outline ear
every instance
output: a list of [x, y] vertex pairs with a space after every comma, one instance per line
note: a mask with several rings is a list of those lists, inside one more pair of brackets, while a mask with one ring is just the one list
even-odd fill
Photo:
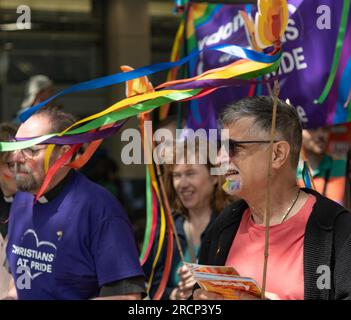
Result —
[[[58, 158], [62, 157], [65, 153], [69, 151], [71, 147], [69, 145], [65, 145], [63, 146], [59, 149], [59, 151]], [[71, 162], [72, 158], [68, 159], [65, 163], [65, 165]]]
[[288, 142], [286, 141], [281, 141], [274, 143], [273, 148], [272, 168], [278, 169], [284, 165], [288, 160], [289, 162], [290, 150], [290, 146]]
[[63, 145], [59, 150], [59, 157], [60, 157], [64, 154], [69, 151], [70, 147], [69, 145]]

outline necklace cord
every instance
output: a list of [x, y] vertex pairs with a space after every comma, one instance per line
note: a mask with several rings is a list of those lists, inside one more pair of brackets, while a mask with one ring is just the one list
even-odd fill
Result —
[[296, 203], [298, 199], [300, 192], [300, 188], [297, 193], [297, 195], [295, 199], [294, 200], [294, 201], [285, 214], [282, 219], [280, 223], [280, 224], [284, 222], [287, 217]]
[[[280, 224], [284, 222], [287, 217], [295, 205], [299, 197], [300, 192], [301, 190], [299, 189], [295, 198], [291, 206], [290, 206], [280, 222]], [[251, 218], [254, 222], [255, 221], [253, 216], [251, 213]]]

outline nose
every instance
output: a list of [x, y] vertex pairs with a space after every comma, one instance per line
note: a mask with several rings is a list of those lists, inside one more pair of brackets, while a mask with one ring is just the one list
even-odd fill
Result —
[[179, 183], [181, 187], [185, 187], [188, 186], [189, 182], [187, 177], [185, 174], [181, 176], [180, 181]]

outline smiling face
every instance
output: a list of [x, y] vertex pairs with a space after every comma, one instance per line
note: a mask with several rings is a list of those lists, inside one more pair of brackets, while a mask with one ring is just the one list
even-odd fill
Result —
[[172, 177], [173, 181], [173, 186], [180, 200], [186, 209], [191, 210], [202, 209], [200, 208], [210, 207], [215, 186], [218, 181], [216, 177], [210, 175], [209, 171], [206, 165], [200, 164], [180, 164], [174, 165]]
[[[264, 144], [257, 143], [253, 144], [246, 144], [238, 145], [235, 153], [230, 156], [226, 154], [225, 148], [221, 148], [218, 161], [229, 156], [229, 168], [225, 174], [225, 178], [237, 186], [231, 191], [231, 194], [244, 199], [260, 190], [265, 190], [267, 184], [268, 156], [269, 144]], [[269, 134], [268, 134], [262, 130], [250, 130], [253, 126], [253, 118], [245, 117], [224, 128], [229, 130], [229, 138], [238, 141], [269, 140]]]

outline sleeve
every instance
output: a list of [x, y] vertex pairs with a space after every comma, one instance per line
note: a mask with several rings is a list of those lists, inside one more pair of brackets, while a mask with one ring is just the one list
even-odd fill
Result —
[[139, 261], [137, 249], [131, 225], [126, 217], [114, 215], [105, 215], [104, 219], [99, 223], [95, 230], [92, 241], [92, 253], [94, 260], [99, 287], [118, 280], [139, 276], [144, 276]]
[[112, 282], [104, 285], [101, 289], [100, 292], [100, 297], [106, 297], [118, 295], [125, 295], [130, 294], [141, 293], [144, 298], [145, 296], [145, 282], [144, 277], [140, 276], [136, 276], [138, 277], [134, 277], [121, 280]]

